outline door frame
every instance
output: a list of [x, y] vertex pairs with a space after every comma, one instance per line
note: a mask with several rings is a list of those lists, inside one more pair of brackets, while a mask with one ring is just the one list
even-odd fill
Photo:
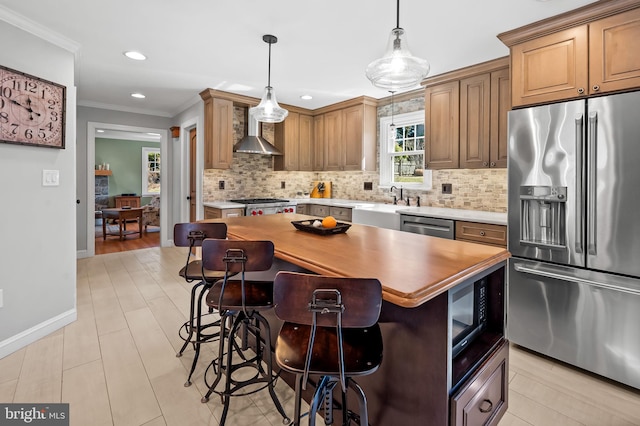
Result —
[[189, 193], [189, 166], [190, 144], [189, 131], [195, 127], [196, 131], [196, 220], [203, 219], [202, 193], [203, 179], [203, 172], [197, 173], [198, 170], [203, 171], [204, 167], [203, 158], [203, 131], [200, 117], [197, 116], [190, 119], [186, 120], [180, 124], [180, 153], [176, 156], [181, 158], [173, 163], [177, 165], [176, 173], [180, 176], [180, 180], [176, 187], [176, 204], [178, 205], [179, 213], [176, 218], [176, 223], [181, 222], [189, 222], [189, 203], [186, 198]]
[[95, 200], [95, 148], [96, 130], [100, 129], [144, 133], [160, 133], [161, 157], [164, 165], [161, 175], [161, 182], [162, 194], [160, 198], [160, 245], [164, 247], [172, 245], [172, 240], [169, 240], [168, 236], [173, 234], [167, 232], [169, 226], [168, 215], [168, 207], [174, 203], [168, 203], [172, 195], [169, 185], [171, 168], [169, 164], [168, 147], [168, 130], [164, 129], [141, 127], [108, 123], [88, 122], [87, 127], [87, 177], [88, 175], [86, 212], [87, 218], [87, 248], [86, 257], [95, 257], [95, 207], [91, 208], [92, 205], [91, 200]]

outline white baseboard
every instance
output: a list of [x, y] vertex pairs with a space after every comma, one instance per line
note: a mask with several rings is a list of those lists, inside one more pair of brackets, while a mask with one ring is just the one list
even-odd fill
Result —
[[36, 341], [41, 338], [46, 336], [73, 322], [77, 319], [77, 311], [74, 307], [74, 309], [67, 311], [26, 330], [5, 340], [0, 342], [0, 359]]
[[76, 258], [78, 259], [90, 257], [89, 251], [85, 249], [86, 250], [77, 250], [77, 253]]

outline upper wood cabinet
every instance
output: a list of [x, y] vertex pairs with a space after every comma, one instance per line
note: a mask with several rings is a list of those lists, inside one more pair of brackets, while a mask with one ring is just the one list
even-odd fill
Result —
[[313, 116], [290, 111], [287, 117], [283, 122], [275, 124], [274, 133], [275, 140], [274, 144], [284, 155], [274, 157], [274, 170], [298, 171], [300, 170], [311, 171], [313, 166], [312, 156], [313, 152]]
[[589, 68], [590, 90], [593, 93], [616, 91], [640, 87], [640, 8], [593, 22], [589, 26]]
[[509, 91], [510, 93], [508, 58], [502, 58], [487, 62], [458, 70], [425, 80], [425, 121], [426, 143], [426, 165], [430, 169], [475, 168], [506, 167], [507, 147], [507, 114], [511, 107]]
[[[205, 123], [204, 128], [204, 169], [227, 169], [231, 167], [233, 152], [233, 102], [225, 99], [215, 98], [208, 96], [208, 92], [203, 92], [204, 106]], [[206, 99], [204, 94], [207, 94]]]
[[289, 112], [288, 116], [283, 122], [274, 124], [274, 145], [284, 154], [281, 156], [274, 156], [274, 170], [298, 170], [299, 164], [299, 113], [295, 112]]
[[640, 11], [637, 0], [599, 1], [579, 9], [502, 34], [498, 36], [511, 50], [512, 84], [512, 103], [514, 107], [544, 103], [616, 91], [630, 90], [640, 87], [640, 30]]
[[[375, 100], [365, 97], [361, 97], [322, 109], [316, 119], [324, 121], [324, 130], [321, 141], [316, 138], [316, 142], [323, 146], [322, 154], [323, 158], [322, 170], [329, 171], [364, 170], [376, 171], [376, 140], [377, 110]], [[316, 160], [316, 170], [319, 164]], [[317, 130], [316, 135], [320, 134]]]
[[320, 171], [324, 170], [324, 160], [325, 138], [325, 118], [323, 114], [313, 116], [313, 135], [312, 170], [316, 171]]
[[511, 92], [510, 73], [508, 67], [501, 70], [491, 72], [491, 105], [490, 112], [491, 116], [490, 125], [490, 149], [489, 156], [490, 162], [489, 167], [507, 168], [508, 144], [508, 113], [511, 109]]
[[314, 139], [314, 118], [310, 115], [300, 114], [299, 121], [299, 165], [298, 170], [305, 171], [309, 171], [313, 170]]
[[233, 157], [234, 131], [233, 126], [234, 106], [243, 107], [245, 108], [256, 104], [259, 100], [249, 97], [216, 90], [209, 88], [199, 93], [204, 102], [204, 169], [226, 169], [230, 168]]
[[425, 137], [426, 153], [425, 164], [427, 169], [446, 169], [459, 167], [459, 81], [454, 81], [425, 88]]

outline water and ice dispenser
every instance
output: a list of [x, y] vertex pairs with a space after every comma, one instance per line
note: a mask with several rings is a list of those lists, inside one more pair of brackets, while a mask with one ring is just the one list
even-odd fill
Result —
[[567, 188], [556, 186], [520, 186], [520, 240], [522, 244], [561, 249], [566, 247], [566, 216]]

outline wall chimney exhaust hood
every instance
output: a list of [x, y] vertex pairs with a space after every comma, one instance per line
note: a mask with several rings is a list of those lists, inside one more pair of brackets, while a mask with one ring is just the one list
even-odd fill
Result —
[[248, 132], [246, 136], [241, 139], [238, 143], [234, 145], [233, 150], [235, 152], [268, 155], [284, 155], [276, 147], [271, 144], [264, 138], [258, 135], [259, 122], [251, 114], [247, 113]]

